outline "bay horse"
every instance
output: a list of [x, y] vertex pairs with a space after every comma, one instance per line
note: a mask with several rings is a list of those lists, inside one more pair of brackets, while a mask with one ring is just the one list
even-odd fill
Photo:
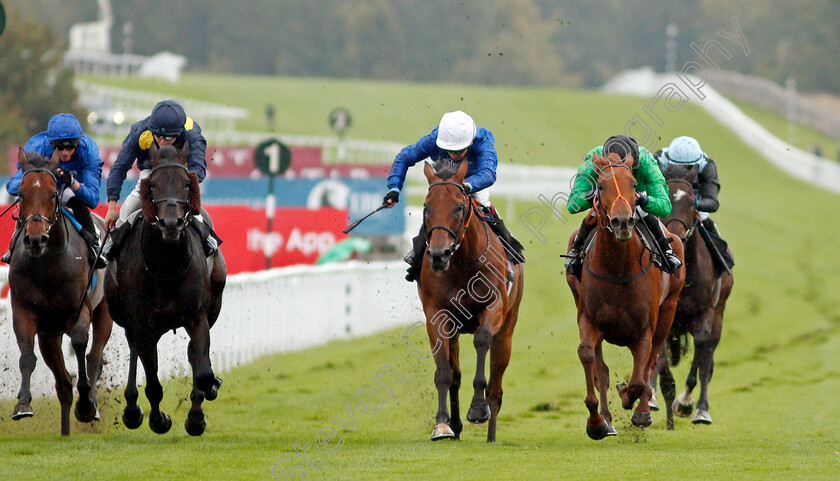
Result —
[[[477, 356], [477, 365], [473, 383], [474, 394], [465, 419], [476, 424], [489, 421], [487, 442], [495, 442], [497, 418], [502, 402], [502, 378], [510, 359], [513, 330], [516, 324], [524, 285], [524, 276], [521, 264], [511, 266], [499, 239], [479, 216], [478, 207], [465, 191], [463, 184], [469, 163], [444, 160], [432, 165], [426, 163], [423, 170], [430, 186], [424, 204], [424, 228], [427, 245], [424, 255], [418, 289], [426, 319], [426, 326], [436, 366], [434, 381], [438, 395], [438, 408], [435, 427], [431, 436], [432, 441], [449, 438], [459, 439], [463, 427], [459, 412], [459, 390], [461, 383], [461, 371], [459, 363], [459, 335], [472, 333]], [[485, 363], [488, 349], [490, 353], [490, 374], [489, 385], [485, 374]], [[447, 393], [450, 397], [451, 417], [447, 409]]]
[[154, 433], [163, 434], [171, 428], [171, 418], [159, 408], [164, 393], [158, 378], [158, 360], [157, 345], [162, 335], [171, 329], [184, 328], [190, 339], [187, 352], [193, 375], [193, 386], [190, 397], [192, 404], [185, 423], [185, 429], [190, 435], [197, 436], [205, 432], [206, 422], [201, 406], [204, 399], [215, 400], [221, 380], [214, 375], [209, 355], [210, 345], [210, 330], [219, 316], [226, 279], [226, 266], [220, 250], [207, 259], [198, 232], [188, 227], [191, 216], [202, 214], [197, 174], [186, 171], [186, 162], [190, 147], [186, 143], [180, 151], [168, 145], [159, 149], [154, 143], [150, 149], [151, 169], [149, 177], [140, 181], [141, 214], [126, 236], [114, 262], [110, 263], [106, 271], [105, 292], [112, 317], [124, 329], [129, 346], [129, 375], [124, 395], [127, 402], [122, 418], [127, 428], [136, 429], [142, 424], [144, 414], [136, 402], [138, 397], [136, 374], [138, 355], [142, 363], [147, 379], [145, 393], [151, 405], [149, 425]]
[[[637, 427], [648, 427], [652, 422], [648, 401], [652, 394], [649, 381], [657, 360], [657, 354], [670, 329], [685, 274], [683, 267], [670, 276], [652, 266], [651, 256], [634, 230], [635, 180], [632, 170], [633, 160], [631, 156], [621, 159], [616, 153], [605, 157], [595, 156], [592, 160], [598, 173], [591, 214], [597, 223], [593, 247], [586, 253], [580, 280], [569, 271], [566, 276], [578, 310], [577, 317], [581, 342], [577, 353], [584, 370], [587, 390], [585, 404], [589, 411], [586, 430], [589, 437], [596, 440], [616, 434], [608, 405], [609, 371], [603, 357], [602, 342], [629, 347], [633, 357], [632, 377], [627, 385], [618, 385], [623, 409], [632, 409], [635, 402], [640, 401], [630, 421]], [[674, 253], [682, 259], [682, 246], [676, 236], [668, 234], [673, 240]], [[599, 403], [595, 388], [600, 392], [601, 408], [599, 413]], [[576, 233], [569, 240], [570, 247]]]
[[[79, 422], [90, 422], [99, 418], [97, 406], [96, 385], [102, 371], [104, 347], [110, 337], [112, 326], [101, 282], [96, 282], [89, 291], [87, 285], [91, 267], [88, 261], [88, 246], [64, 212], [55, 172], [59, 160], [57, 153], [48, 159], [36, 153], [26, 153], [19, 148], [18, 161], [23, 172], [18, 197], [20, 203], [17, 227], [22, 230], [14, 247], [9, 270], [10, 293], [14, 332], [20, 351], [21, 386], [11, 419], [17, 420], [32, 416], [30, 381], [36, 362], [34, 343], [36, 334], [43, 359], [54, 375], [56, 392], [61, 408], [61, 435], [70, 435], [70, 409], [73, 400], [72, 381], [66, 369], [61, 345], [64, 334], [69, 334], [78, 365], [77, 389], [79, 394], [74, 413]], [[90, 352], [85, 358], [91, 326], [93, 335]], [[94, 220], [105, 233], [104, 222], [94, 214]], [[99, 269], [97, 279], [101, 280], [105, 269]]]
[[[672, 201], [672, 211], [665, 221], [666, 227], [683, 241], [685, 248], [685, 285], [679, 297], [673, 324], [667, 341], [659, 355], [659, 361], [652, 379], [652, 389], [656, 384], [656, 375], [662, 373], [661, 387], [666, 403], [668, 429], [673, 429], [673, 413], [686, 418], [691, 414], [693, 404], [692, 391], [697, 383], [698, 372], [700, 380], [700, 396], [697, 403], [697, 410], [690, 421], [695, 424], [711, 424], [712, 419], [708, 411], [708, 386], [714, 369], [714, 352], [721, 338], [724, 309], [733, 286], [733, 275], [725, 270], [720, 276], [716, 275], [711, 252], [699, 232], [700, 224], [693, 184], [697, 174], [697, 166], [689, 167], [671, 164], [664, 172]], [[669, 365], [677, 365], [682, 354], [679, 340], [689, 334], [693, 337], [694, 351], [692, 363], [685, 384], [685, 389], [675, 402], [675, 383]], [[669, 353], [665, 352], [666, 345]]]

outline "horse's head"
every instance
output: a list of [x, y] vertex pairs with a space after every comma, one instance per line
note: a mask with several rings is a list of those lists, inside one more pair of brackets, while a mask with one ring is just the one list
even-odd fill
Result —
[[665, 221], [665, 225], [668, 230], [681, 238], [684, 242], [692, 235], [697, 224], [698, 216], [695, 193], [693, 187], [693, 182], [697, 175], [699, 168], [696, 164], [687, 166], [673, 163], [668, 165], [664, 173], [669, 189], [669, 194], [671, 198], [672, 208], [671, 212]]
[[36, 153], [25, 153], [21, 147], [18, 153], [18, 161], [23, 172], [18, 194], [20, 204], [19, 221], [22, 225], [24, 236], [23, 240], [25, 247], [31, 256], [36, 258], [40, 257], [45, 253], [51, 228], [58, 221], [60, 204], [56, 178], [54, 172], [58, 162], [58, 153], [54, 154], [51, 160]]
[[631, 239], [635, 222], [634, 211], [636, 196], [635, 188], [637, 183], [632, 171], [633, 158], [629, 155], [622, 159], [614, 153], [604, 157], [595, 156], [592, 160], [598, 174], [594, 204], [601, 220], [602, 227], [613, 232], [618, 240], [627, 241]]
[[200, 215], [200, 194], [198, 178], [196, 174], [188, 171], [186, 166], [189, 147], [187, 143], [179, 150], [172, 146], [159, 147], [154, 142], [150, 149], [151, 169], [149, 176], [141, 181], [140, 190], [142, 212], [146, 221], [159, 228], [165, 241], [174, 242], [182, 238], [190, 215]]
[[424, 172], [430, 184], [424, 204], [424, 227], [431, 267], [436, 271], [443, 271], [447, 269], [452, 256], [460, 246], [468, 226], [471, 213], [470, 198], [465, 192], [463, 184], [468, 168], [467, 161], [455, 162], [448, 160], [441, 160], [432, 165], [428, 163], [424, 166]]

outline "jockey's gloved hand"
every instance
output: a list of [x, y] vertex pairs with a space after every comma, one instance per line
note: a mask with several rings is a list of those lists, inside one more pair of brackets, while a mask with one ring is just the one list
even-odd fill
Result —
[[464, 182], [463, 185], [465, 194], [470, 194], [472, 190], [472, 187], [470, 183], [466, 182]]
[[390, 205], [395, 204], [399, 202], [399, 191], [392, 189], [386, 193], [383, 200], [383, 204]]
[[56, 176], [61, 182], [64, 186], [68, 187], [72, 186], [74, 181], [71, 172], [62, 168], [58, 167], [56, 170]]
[[637, 198], [636, 203], [638, 206], [643, 207], [648, 204], [649, 200], [648, 196], [646, 192], [640, 192], [642, 193], [638, 193], [638, 197]]

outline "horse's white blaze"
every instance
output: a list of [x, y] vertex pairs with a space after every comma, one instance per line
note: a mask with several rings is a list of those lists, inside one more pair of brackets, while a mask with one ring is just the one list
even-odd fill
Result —
[[33, 187], [40, 187], [41, 185], [39, 180], [36, 180], [34, 184], [33, 183]]
[[679, 189], [674, 193], [673, 197], [674, 201], [678, 201], [680, 200], [687, 195], [687, 194], [688, 193], [681, 189]]

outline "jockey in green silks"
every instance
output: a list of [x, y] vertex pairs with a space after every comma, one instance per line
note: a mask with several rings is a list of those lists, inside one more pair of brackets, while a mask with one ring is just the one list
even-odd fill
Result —
[[[651, 231], [665, 255], [661, 268], [670, 275], [682, 265], [681, 260], [674, 254], [659, 218], [663, 218], [670, 214], [671, 206], [667, 184], [655, 158], [647, 149], [638, 146], [635, 139], [622, 135], [609, 137], [603, 146], [594, 147], [587, 155], [583, 163], [578, 169], [574, 184], [567, 206], [568, 212], [575, 214], [591, 208], [596, 184], [599, 176], [592, 159], [595, 155], [602, 156], [614, 153], [623, 159], [630, 154], [633, 159], [633, 173], [637, 182], [636, 191], [636, 213]], [[580, 278], [583, 258], [582, 246], [595, 223], [587, 222], [588, 215], [583, 221], [577, 234], [569, 250], [565, 264], [566, 270]]]

